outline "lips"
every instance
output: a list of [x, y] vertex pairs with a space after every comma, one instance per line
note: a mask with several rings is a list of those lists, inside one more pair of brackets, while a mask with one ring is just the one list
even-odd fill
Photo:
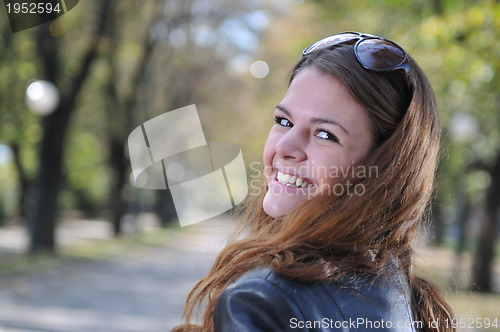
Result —
[[279, 171], [277, 173], [277, 181], [282, 184], [292, 187], [299, 187], [306, 188], [311, 187], [314, 185], [310, 183], [309, 183], [307, 179], [299, 177]]

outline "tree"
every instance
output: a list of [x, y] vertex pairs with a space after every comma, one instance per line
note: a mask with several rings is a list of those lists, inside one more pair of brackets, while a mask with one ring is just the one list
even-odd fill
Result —
[[477, 247], [474, 259], [474, 263], [472, 271], [472, 289], [483, 292], [494, 292], [493, 275], [493, 262], [495, 255], [495, 244], [498, 232], [498, 212], [500, 200], [500, 152], [490, 173], [491, 177], [491, 183], [486, 192], [485, 207], [485, 214], [483, 219]]
[[[443, 116], [445, 134], [453, 129], [453, 120], [456, 116], [470, 118], [465, 124], [477, 121], [477, 129], [472, 132], [465, 130], [461, 135], [470, 136], [466, 145], [461, 138], [449, 141], [448, 175], [449, 182], [462, 183], [465, 189], [461, 192], [448, 191], [452, 197], [464, 197], [465, 201], [458, 199], [456, 211], [484, 200], [484, 217], [479, 223], [481, 228], [477, 238], [477, 244], [472, 273], [472, 289], [488, 292], [494, 291], [492, 263], [494, 258], [498, 221], [497, 215], [500, 191], [500, 172], [498, 142], [500, 118], [498, 113], [500, 80], [497, 74], [500, 69], [497, 53], [500, 46], [497, 27], [500, 21], [499, 4], [488, 0], [478, 4], [468, 4], [464, 7], [459, 7], [440, 16], [432, 17], [421, 24], [419, 30], [422, 42], [422, 52], [434, 54], [440, 63], [429, 64], [431, 76], [437, 83]], [[434, 61], [432, 56], [428, 56], [429, 62]]]
[[23, 105], [18, 102], [23, 99], [24, 85], [34, 74], [35, 68], [32, 64], [33, 59], [32, 55], [22, 51], [21, 47], [33, 47], [33, 43], [30, 36], [24, 36], [15, 40], [9, 26], [6, 21], [2, 28], [2, 32], [0, 36], [0, 74], [2, 77], [0, 84], [0, 91], [2, 91], [0, 99], [0, 122], [4, 124], [0, 129], [0, 140], [10, 147], [17, 175], [17, 179], [19, 196], [17, 210], [17, 215], [24, 219], [26, 216], [26, 207], [27, 193], [31, 181], [33, 169], [25, 166], [22, 160], [24, 150], [32, 148], [33, 143], [33, 137], [28, 130], [16, 130], [21, 127], [28, 128], [36, 128], [35, 116], [28, 113]]
[[107, 15], [113, 7], [113, 0], [102, 0], [97, 11], [98, 22], [87, 49], [82, 58], [79, 69], [72, 78], [62, 77], [61, 48], [60, 42], [50, 31], [50, 23], [44, 24], [38, 28], [37, 47], [46, 79], [56, 83], [61, 89], [61, 97], [60, 104], [54, 112], [43, 119], [43, 135], [40, 143], [38, 172], [30, 194], [30, 213], [28, 217], [30, 232], [30, 253], [36, 253], [42, 251], [54, 252], [56, 250], [54, 237], [56, 217], [58, 213], [58, 197], [63, 179], [63, 159], [65, 144], [66, 131], [79, 94], [83, 84], [89, 73], [90, 67], [97, 55], [97, 49], [106, 24]]
[[[125, 213], [127, 204], [123, 196], [124, 188], [127, 188], [129, 163], [125, 153], [128, 134], [137, 126], [156, 115], [194, 103], [213, 106], [221, 100], [228, 101], [223, 96], [227, 88], [236, 81], [235, 77], [228, 75], [228, 63], [240, 45], [229, 36], [230, 32], [223, 28], [226, 24], [238, 22], [241, 33], [250, 33], [258, 37], [260, 31], [248, 23], [249, 16], [263, 8], [222, 1], [217, 3], [185, 1], [158, 1], [151, 5], [150, 18], [143, 31], [126, 33], [130, 15], [138, 11], [137, 5], [132, 3], [123, 3], [113, 20], [115, 27], [109, 30], [107, 36], [112, 44], [106, 57], [110, 72], [106, 85], [107, 97], [110, 103], [106, 108], [109, 127], [106, 135], [110, 151], [109, 165], [114, 171], [114, 178], [109, 198], [115, 234], [120, 234], [120, 221]], [[164, 224], [174, 217], [173, 204], [168, 190], [157, 192], [156, 210]], [[124, 69], [118, 65], [124, 56], [120, 46], [132, 42], [139, 47], [141, 53], [128, 66], [128, 80], [123, 80]], [[207, 132], [214, 131], [231, 118], [218, 116], [225, 109], [218, 109], [212, 113], [212, 121], [205, 121], [204, 128]], [[220, 54], [216, 49], [222, 45], [226, 48], [226, 54]], [[233, 113], [226, 103], [223, 107]]]

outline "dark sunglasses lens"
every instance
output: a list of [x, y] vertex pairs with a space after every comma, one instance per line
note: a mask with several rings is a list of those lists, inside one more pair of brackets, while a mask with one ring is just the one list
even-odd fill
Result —
[[304, 50], [303, 53], [305, 55], [317, 50], [330, 47], [339, 44], [358, 38], [360, 36], [354, 33], [342, 33], [325, 38], [315, 43]]
[[392, 69], [402, 64], [406, 58], [405, 52], [397, 45], [389, 41], [380, 39], [366, 39], [358, 43], [356, 51], [359, 61], [366, 67], [372, 70], [376, 70], [383, 71]]

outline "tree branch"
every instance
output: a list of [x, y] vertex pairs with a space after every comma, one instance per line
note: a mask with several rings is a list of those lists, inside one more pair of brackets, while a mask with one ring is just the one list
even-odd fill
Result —
[[106, 27], [107, 17], [110, 9], [116, 0], [101, 0], [101, 7], [100, 14], [98, 22], [98, 26], [94, 35], [90, 46], [86, 54], [83, 58], [81, 67], [79, 72], [75, 78], [68, 94], [67, 106], [71, 109], [73, 108], [77, 95], [80, 90], [83, 83], [88, 75], [90, 68], [91, 64], [97, 55], [97, 51], [100, 39], [104, 33]]

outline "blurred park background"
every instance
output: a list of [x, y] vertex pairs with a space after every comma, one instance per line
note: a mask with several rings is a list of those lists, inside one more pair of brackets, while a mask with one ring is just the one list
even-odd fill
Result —
[[[440, 106], [443, 131], [441, 158], [433, 206], [419, 249], [418, 270], [439, 284], [462, 317], [500, 318], [500, 269], [498, 258], [500, 179], [500, 2], [476, 0], [370, 0], [348, 1], [320, 0], [145, 0], [86, 0], [55, 21], [13, 34], [4, 8], [0, 12], [0, 229], [24, 229], [28, 239], [21, 253], [0, 252], [0, 276], [11, 276], [20, 263], [56, 254], [55, 259], [64, 259], [56, 231], [67, 223], [81, 220], [94, 221], [97, 228], [106, 225], [114, 238], [128, 238], [139, 229], [137, 220], [146, 215], [154, 217], [156, 228], [176, 228], [178, 224], [169, 192], [138, 189], [131, 184], [126, 142], [130, 132], [145, 121], [168, 111], [191, 104], [196, 104], [207, 140], [237, 143], [241, 147], [247, 166], [261, 159], [262, 148], [273, 121], [272, 111], [285, 92], [288, 72], [306, 46], [323, 37], [343, 31], [360, 31], [387, 37], [401, 44], [423, 67], [435, 89]], [[59, 102], [43, 116], [26, 103], [26, 87], [37, 79], [52, 82], [59, 90]]]

